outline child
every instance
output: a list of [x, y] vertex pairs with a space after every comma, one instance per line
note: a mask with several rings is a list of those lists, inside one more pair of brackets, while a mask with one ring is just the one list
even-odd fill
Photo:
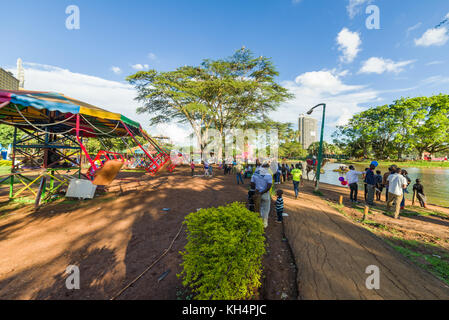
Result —
[[212, 178], [213, 174], [213, 165], [211, 164], [209, 164], [209, 169], [208, 167], [209, 173], [209, 174]]
[[376, 171], [375, 179], [376, 197], [377, 201], [381, 201], [381, 196], [383, 188], [382, 182], [383, 180], [383, 176], [382, 178], [381, 171], [379, 170]]
[[276, 206], [277, 218], [277, 223], [282, 223], [283, 221], [284, 202], [283, 199], [283, 191], [281, 190], [277, 190], [276, 194], [277, 194]]
[[211, 176], [209, 174], [209, 165], [207, 161], [205, 161], [203, 162], [204, 166], [204, 174], [205, 178], [207, 175], [207, 177]]
[[193, 160], [192, 160], [190, 165], [191, 169], [191, 175], [193, 178], [194, 175], [195, 165]]
[[248, 209], [253, 212], [256, 212], [255, 207], [255, 201], [254, 197], [255, 193], [255, 186], [254, 189], [252, 184], [251, 187], [249, 191], [248, 192]]
[[426, 197], [425, 197], [423, 185], [421, 183], [420, 179], [416, 179], [416, 184], [413, 185], [413, 198], [412, 205], [414, 205], [415, 197], [419, 200], [421, 207], [426, 208], [427, 208], [426, 203]]

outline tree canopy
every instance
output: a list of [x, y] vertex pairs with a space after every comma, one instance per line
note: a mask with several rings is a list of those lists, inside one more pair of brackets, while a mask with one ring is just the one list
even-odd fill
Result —
[[344, 126], [340, 126], [333, 136], [336, 144], [343, 148], [346, 154], [355, 157], [363, 157], [367, 158], [371, 155], [379, 159], [395, 158], [401, 160], [405, 155], [418, 154], [421, 158], [424, 152], [434, 153], [449, 152], [449, 95], [441, 95], [429, 97], [401, 98], [390, 105], [379, 106], [357, 114]]
[[268, 113], [276, 109], [280, 103], [292, 97], [287, 90], [276, 82], [277, 72], [271, 60], [265, 57], [255, 57], [250, 50], [243, 48], [234, 53], [231, 57], [216, 60], [206, 59], [198, 66], [183, 66], [173, 71], [159, 72], [155, 70], [141, 71], [126, 78], [137, 90], [138, 94], [136, 99], [144, 104], [136, 111], [151, 115], [150, 125], [175, 121], [182, 123], [188, 123], [192, 128], [202, 150], [207, 143], [202, 137], [207, 136], [209, 128], [215, 128], [222, 137], [226, 129], [244, 126], [246, 121], [256, 121], [266, 117]]

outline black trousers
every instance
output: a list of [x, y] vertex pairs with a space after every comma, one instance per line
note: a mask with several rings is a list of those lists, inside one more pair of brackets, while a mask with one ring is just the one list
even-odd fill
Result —
[[353, 201], [357, 201], [358, 189], [358, 185], [357, 183], [353, 183], [349, 185], [350, 189], [350, 199]]

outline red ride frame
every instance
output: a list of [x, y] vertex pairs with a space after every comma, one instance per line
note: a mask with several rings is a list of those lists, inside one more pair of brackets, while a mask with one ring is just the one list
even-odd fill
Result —
[[[170, 158], [166, 153], [164, 153], [165, 157], [165, 161], [159, 165], [151, 155], [147, 152], [135, 137], [123, 121], [121, 121], [122, 124], [125, 128], [129, 134], [137, 144], [140, 148], [152, 162], [155, 167], [157, 167], [153, 170], [150, 170], [146, 168], [145, 169], [148, 173], [154, 174], [166, 163], [167, 163]], [[156, 158], [156, 159], [162, 156], [161, 152]], [[144, 138], [148, 141], [148, 139], [144, 134]], [[149, 140], [150, 144], [154, 144], [150, 142]], [[139, 129], [141, 132], [143, 131]]]

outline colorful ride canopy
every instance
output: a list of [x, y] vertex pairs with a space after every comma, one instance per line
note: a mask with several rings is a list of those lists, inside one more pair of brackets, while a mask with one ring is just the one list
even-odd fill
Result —
[[81, 130], [86, 137], [94, 137], [98, 135], [109, 135], [114, 137], [118, 137], [127, 135], [127, 131], [123, 124], [125, 124], [134, 134], [139, 135], [141, 128], [140, 124], [120, 114], [108, 111], [84, 102], [66, 96], [60, 93], [22, 90], [18, 91], [0, 90], [0, 123], [4, 123], [23, 128], [45, 130], [52, 133], [62, 133], [75, 135], [76, 120], [75, 115], [81, 115]]

